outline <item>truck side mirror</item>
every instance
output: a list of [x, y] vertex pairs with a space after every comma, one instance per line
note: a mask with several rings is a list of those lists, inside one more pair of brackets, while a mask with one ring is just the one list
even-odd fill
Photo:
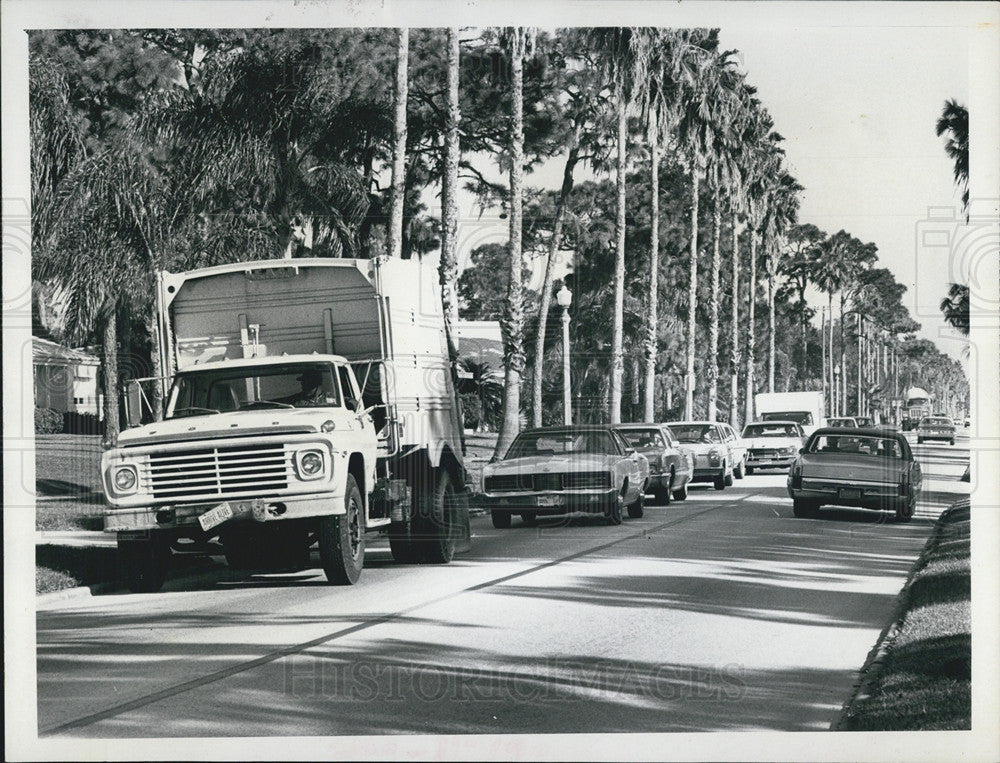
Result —
[[138, 381], [134, 380], [127, 381], [125, 399], [126, 419], [129, 427], [138, 427], [142, 422], [142, 413], [143, 395], [141, 387]]

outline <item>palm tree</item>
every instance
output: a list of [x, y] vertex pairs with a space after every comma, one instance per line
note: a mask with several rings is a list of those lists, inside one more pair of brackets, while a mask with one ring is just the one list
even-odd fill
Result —
[[[444, 162], [444, 170], [442, 178], [442, 196], [441, 257], [439, 265], [439, 279], [446, 332], [450, 356], [453, 362], [457, 356], [454, 337], [458, 316], [457, 281], [458, 277], [457, 246], [458, 211], [457, 204], [458, 177], [460, 156], [459, 133], [460, 114], [459, 97], [459, 42], [457, 29], [450, 27], [447, 31], [447, 82], [448, 104], [446, 115]], [[403, 208], [400, 204], [400, 217]]]
[[842, 251], [833, 235], [820, 244], [820, 256], [816, 264], [814, 284], [828, 296], [827, 314], [829, 322], [827, 336], [823, 336], [824, 356], [828, 360], [824, 377], [824, 390], [828, 391], [826, 402], [829, 415], [835, 415], [834, 401], [836, 397], [833, 368], [833, 295], [843, 287]]
[[800, 224], [792, 227], [786, 236], [787, 248], [785, 255], [779, 263], [779, 271], [787, 280], [790, 288], [794, 289], [798, 298], [801, 321], [801, 354], [799, 364], [801, 382], [807, 378], [808, 353], [807, 336], [808, 325], [811, 312], [806, 304], [806, 290], [812, 281], [819, 250], [819, 242], [825, 238], [825, 234], [812, 224]]
[[503, 337], [505, 374], [503, 408], [503, 419], [493, 458], [498, 460], [506, 452], [519, 430], [520, 422], [520, 385], [525, 362], [523, 339], [522, 235], [522, 197], [524, 162], [523, 90], [523, 62], [526, 50], [527, 34], [525, 28], [515, 27], [509, 31], [508, 44], [511, 60], [511, 88], [512, 98], [509, 143], [509, 187], [509, 237], [510, 259], [509, 277], [504, 315], [500, 322]]
[[[391, 203], [389, 225], [389, 257], [401, 257], [402, 246], [403, 207], [405, 191], [407, 122], [408, 78], [407, 72], [408, 66], [409, 29], [405, 27], [401, 27], [396, 30], [396, 64], [393, 96], [394, 108]], [[442, 263], [446, 260], [443, 253]]]
[[970, 291], [968, 286], [954, 283], [950, 285], [948, 295], [940, 302], [940, 310], [944, 314], [945, 320], [962, 334], [968, 338], [970, 327]]
[[946, 103], [936, 124], [936, 133], [939, 137], [947, 133], [946, 152], [953, 162], [955, 182], [962, 190], [962, 204], [968, 221], [969, 192], [968, 188], [969, 172], [969, 118], [967, 108], [956, 101], [949, 99]]

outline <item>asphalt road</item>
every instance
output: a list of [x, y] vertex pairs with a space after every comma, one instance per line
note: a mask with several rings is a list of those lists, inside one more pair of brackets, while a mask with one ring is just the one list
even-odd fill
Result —
[[722, 492], [695, 486], [688, 500], [667, 507], [649, 506], [644, 517], [612, 528], [592, 518], [494, 530], [485, 516], [473, 518], [473, 549], [447, 566], [395, 565], [384, 543], [374, 541], [359, 585], [331, 588], [316, 569], [289, 574], [235, 576], [220, 572], [195, 587], [172, 583], [155, 595], [112, 595], [44, 604], [37, 616], [38, 728], [41, 736], [136, 737], [696, 731], [711, 730], [823, 730], [835, 721], [869, 652], [892, 617], [895, 599], [937, 516], [965, 485], [957, 482], [969, 453], [964, 439], [956, 446], [926, 444], [916, 449], [930, 483], [913, 523], [897, 524], [886, 515], [847, 509], [825, 509], [819, 519], [794, 519], [781, 474], [754, 474]]

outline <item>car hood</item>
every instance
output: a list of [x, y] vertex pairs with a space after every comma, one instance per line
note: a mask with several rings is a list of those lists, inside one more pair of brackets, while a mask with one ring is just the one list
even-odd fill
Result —
[[499, 475], [533, 473], [549, 473], [595, 471], [610, 469], [622, 456], [596, 454], [574, 454], [563, 456], [534, 456], [508, 459], [484, 466], [484, 475]]
[[804, 478], [834, 478], [840, 480], [850, 480], [898, 482], [910, 462], [900, 459], [865, 457], [860, 458], [843, 454], [817, 454], [803, 454], [800, 459], [801, 473]]
[[747, 447], [753, 449], [774, 449], [790, 447], [794, 447], [797, 452], [802, 446], [802, 440], [797, 437], [754, 437], [752, 438], [744, 438]]
[[691, 443], [681, 442], [681, 448], [686, 449], [693, 454], [698, 455], [706, 454], [714, 448], [722, 452], [727, 449], [724, 443]]

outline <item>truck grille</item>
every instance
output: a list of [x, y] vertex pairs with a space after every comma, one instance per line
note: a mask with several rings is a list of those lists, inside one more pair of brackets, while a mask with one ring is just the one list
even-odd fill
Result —
[[607, 472], [571, 472], [569, 473], [547, 473], [539, 474], [503, 475], [488, 477], [485, 482], [485, 491], [489, 493], [523, 491], [551, 491], [569, 489], [601, 489], [610, 487], [610, 479]]
[[149, 458], [149, 478], [152, 494], [155, 499], [181, 499], [197, 496], [220, 496], [251, 493], [264, 493], [287, 488], [291, 463], [282, 444], [269, 443], [261, 445], [242, 445], [184, 450], [175, 452], [151, 454]]

